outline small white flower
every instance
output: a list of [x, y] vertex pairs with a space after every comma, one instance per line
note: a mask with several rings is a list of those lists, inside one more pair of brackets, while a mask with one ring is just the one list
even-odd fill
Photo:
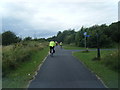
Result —
[[29, 76], [31, 75], [29, 74], [28, 74]]

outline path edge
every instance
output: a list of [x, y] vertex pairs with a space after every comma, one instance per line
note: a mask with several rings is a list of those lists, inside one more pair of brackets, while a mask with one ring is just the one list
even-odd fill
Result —
[[49, 51], [48, 54], [43, 60], [40, 64], [35, 72], [34, 76], [33, 74], [33, 79], [31, 79], [28, 83], [27, 87], [25, 88], [29, 88], [30, 85], [33, 80], [35, 80], [36, 75], [37, 77], [38, 72], [41, 68], [41, 66], [42, 66], [49, 55]]
[[[106, 87], [104, 88], [108, 88], [100, 77], [93, 71], [89, 68], [80, 60], [83, 65], [92, 73], [96, 76], [99, 81], [100, 79], [100, 82]], [[75, 56], [73, 56], [73, 54], [74, 52], [78, 52], [80, 51], [72, 51], [72, 55], [73, 57], [77, 59]]]

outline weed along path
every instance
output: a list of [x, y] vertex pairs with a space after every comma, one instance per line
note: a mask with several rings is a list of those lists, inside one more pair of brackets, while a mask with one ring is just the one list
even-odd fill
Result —
[[28, 88], [105, 88], [104, 84], [100, 81], [101, 80], [97, 78], [95, 74], [94, 74], [84, 65], [78, 60], [74, 57], [72, 55], [72, 50], [70, 51], [71, 50], [66, 50], [62, 49], [58, 46], [55, 48], [56, 52], [53, 57], [49, 56], [48, 56], [38, 72], [38, 73], [35, 78], [36, 79], [32, 80]]

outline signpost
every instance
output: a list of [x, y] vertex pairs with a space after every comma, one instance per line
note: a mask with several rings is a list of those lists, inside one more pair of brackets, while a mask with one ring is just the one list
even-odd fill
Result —
[[85, 49], [86, 47], [86, 38], [87, 32], [84, 32], [85, 40]]
[[86, 35], [86, 37], [90, 37], [90, 35]]
[[84, 35], [87, 35], [87, 32], [84, 32]]
[[86, 45], [87, 42], [86, 37], [90, 37], [90, 35], [87, 35], [87, 32], [84, 32], [85, 40], [85, 48], [87, 48], [87, 43]]

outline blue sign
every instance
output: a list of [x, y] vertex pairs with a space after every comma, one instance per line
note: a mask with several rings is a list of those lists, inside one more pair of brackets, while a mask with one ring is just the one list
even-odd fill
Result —
[[86, 35], [86, 37], [90, 37], [90, 35]]

